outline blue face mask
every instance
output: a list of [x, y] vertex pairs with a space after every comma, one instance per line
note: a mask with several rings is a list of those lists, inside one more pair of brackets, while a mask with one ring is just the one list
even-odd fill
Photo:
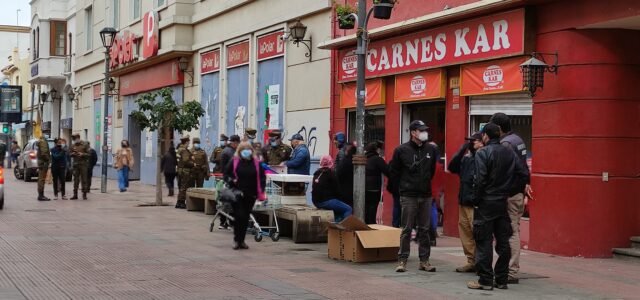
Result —
[[253, 151], [249, 149], [245, 149], [241, 151], [240, 154], [243, 159], [247, 159], [251, 158]]
[[225, 147], [226, 145], [226, 141], [220, 141], [219, 146], [221, 147]]
[[278, 143], [276, 142], [272, 142], [269, 144], [273, 147], [277, 147], [278, 145]]
[[200, 144], [194, 144], [194, 148], [196, 149], [200, 149]]

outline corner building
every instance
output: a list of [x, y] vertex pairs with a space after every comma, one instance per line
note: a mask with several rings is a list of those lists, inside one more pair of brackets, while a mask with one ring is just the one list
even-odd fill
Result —
[[[304, 40], [322, 41], [331, 38], [330, 5], [325, 1], [286, 1], [282, 0], [256, 1], [242, 0], [224, 1], [130, 0], [107, 0], [81, 1], [76, 6], [76, 49], [74, 73], [80, 93], [74, 131], [85, 132], [88, 139], [97, 150], [100, 146], [103, 134], [107, 135], [109, 153], [115, 153], [122, 139], [129, 139], [136, 161], [129, 178], [148, 184], [155, 184], [157, 150], [157, 133], [141, 130], [130, 116], [132, 111], [137, 109], [136, 101], [142, 94], [170, 88], [177, 103], [199, 100], [206, 112], [200, 123], [199, 129], [189, 134], [193, 137], [200, 136], [203, 148], [210, 154], [217, 144], [221, 132], [228, 135], [243, 132], [246, 127], [258, 128], [258, 139], [263, 140], [270, 130], [281, 129], [288, 135], [301, 131], [317, 156], [329, 151], [329, 129], [330, 53], [318, 50], [308, 41], [310, 50], [303, 44], [293, 44], [289, 28], [299, 20], [307, 29]], [[109, 110], [104, 112], [104, 51], [98, 32], [105, 27], [114, 27], [118, 32], [114, 46], [109, 54], [111, 60], [109, 68], [116, 87], [108, 92]], [[109, 129], [104, 133], [102, 122], [106, 114]], [[176, 131], [170, 139], [177, 143], [180, 135]], [[113, 168], [109, 167], [109, 177], [116, 177]], [[113, 158], [108, 156], [110, 166]]]
[[[445, 166], [467, 136], [481, 128], [496, 111], [511, 115], [513, 130], [525, 140], [535, 196], [521, 225], [522, 244], [532, 250], [567, 256], [610, 257], [612, 247], [629, 247], [629, 237], [640, 234], [640, 179], [637, 174], [640, 169], [640, 159], [635, 150], [640, 144], [640, 98], [628, 91], [640, 78], [639, 58], [636, 54], [640, 49], [640, 3], [633, 1], [602, 2], [589, 0], [569, 1], [472, 1], [458, 0], [444, 9], [429, 1], [402, 1], [394, 7], [391, 20], [370, 19], [369, 28], [370, 41], [367, 59], [365, 141], [384, 140], [387, 160], [391, 157], [395, 147], [409, 139], [408, 124], [415, 119], [423, 119], [430, 128], [431, 139], [438, 145]], [[355, 138], [355, 81], [356, 77], [355, 30], [340, 30], [335, 22], [332, 40], [321, 43], [320, 48], [333, 50], [332, 65], [331, 132], [345, 131], [351, 141]], [[558, 73], [545, 73], [544, 87], [538, 89], [533, 97], [523, 87], [519, 65], [529, 58], [532, 52], [558, 54]], [[444, 233], [457, 236], [459, 178], [447, 172], [444, 176], [444, 197], [440, 204], [444, 210]], [[384, 221], [391, 224], [392, 196], [384, 194]], [[548, 66], [555, 63], [555, 55], [542, 55]]]

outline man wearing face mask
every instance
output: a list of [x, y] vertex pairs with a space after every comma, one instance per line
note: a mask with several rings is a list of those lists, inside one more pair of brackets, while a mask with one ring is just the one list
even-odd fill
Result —
[[304, 142], [304, 138], [299, 134], [294, 134], [290, 140], [292, 146], [294, 150], [290, 160], [286, 162], [287, 170], [288, 174], [309, 175], [310, 171], [310, 154], [306, 144]]
[[401, 206], [401, 227], [400, 248], [398, 258], [399, 264], [395, 272], [405, 272], [407, 262], [410, 252], [410, 244], [412, 230], [416, 224], [418, 231], [419, 255], [420, 261], [419, 270], [430, 272], [435, 272], [436, 268], [430, 265], [429, 261], [430, 253], [430, 238], [428, 232], [430, 221], [431, 205], [432, 201], [431, 180], [435, 171], [436, 161], [436, 152], [433, 146], [428, 143], [428, 128], [422, 120], [414, 120], [409, 127], [411, 140], [397, 147], [394, 152], [390, 167], [391, 178], [397, 178], [399, 183], [399, 190]]
[[194, 166], [192, 170], [192, 176], [194, 181], [195, 187], [203, 187], [204, 181], [209, 179], [209, 169], [207, 155], [205, 151], [201, 148], [200, 139], [198, 138], [193, 138], [192, 142], [193, 142], [192, 154], [193, 158]]
[[256, 137], [257, 131], [256, 129], [247, 127], [245, 130], [245, 132], [243, 142], [249, 142], [252, 146]]
[[213, 173], [220, 173], [223, 171], [223, 167], [221, 163], [221, 155], [225, 148], [229, 139], [226, 135], [222, 134], [220, 136], [220, 141], [218, 146], [214, 148], [214, 149], [210, 157], [210, 163], [214, 164], [214, 168]]
[[190, 152], [188, 148], [190, 136], [188, 135], [181, 137], [181, 143], [177, 150], [177, 164], [178, 162], [177, 170], [179, 190], [177, 201], [175, 207], [181, 209], [186, 209], [186, 192], [189, 187], [193, 187], [193, 183], [192, 170], [194, 166], [194, 163], [191, 151]]
[[282, 143], [282, 134], [280, 130], [276, 130], [269, 133], [269, 138], [270, 144], [265, 147], [265, 155], [267, 164], [271, 166], [277, 166], [281, 164], [289, 159], [293, 150], [289, 145]]
[[73, 200], [78, 200], [78, 189], [81, 183], [82, 190], [83, 200], [87, 200], [88, 184], [87, 176], [88, 174], [87, 168], [88, 168], [90, 154], [89, 153], [89, 146], [85, 142], [81, 140], [79, 134], [74, 134], [72, 137], [72, 144], [70, 148], [70, 154], [73, 160], [73, 176], [74, 178], [73, 195], [70, 199]]

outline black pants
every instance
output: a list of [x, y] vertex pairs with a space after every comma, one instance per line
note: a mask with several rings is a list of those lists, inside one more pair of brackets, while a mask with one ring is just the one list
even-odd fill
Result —
[[[479, 277], [479, 283], [483, 285], [493, 285], [494, 279], [497, 284], [506, 284], [508, 279], [509, 261], [511, 256], [509, 240], [512, 234], [511, 223], [508, 214], [491, 220], [486, 220], [475, 218], [473, 222], [473, 235], [476, 245], [476, 252], [475, 257], [476, 263], [476, 267]], [[492, 243], [494, 236], [496, 241], [495, 250], [499, 257], [495, 264], [495, 272], [493, 267], [492, 269], [493, 255]], [[479, 214], [474, 213], [476, 217]]]
[[93, 167], [89, 166], [87, 170], [87, 189], [90, 190], [92, 182], [93, 172]]
[[377, 210], [380, 200], [380, 195], [381, 195], [380, 191], [365, 191], [365, 224], [376, 224], [376, 218]]
[[175, 173], [164, 173], [165, 179], [165, 183], [167, 187], [169, 190], [173, 190], [174, 188], [174, 186], [176, 175]]
[[234, 241], [242, 244], [245, 240], [246, 233], [248, 228], [249, 218], [256, 200], [255, 197], [243, 197], [242, 201], [237, 202], [233, 204], [234, 211], [233, 215], [235, 219], [234, 226]]
[[59, 192], [60, 192], [62, 196], [65, 196], [66, 171], [65, 167], [52, 166], [51, 170], [53, 182], [54, 195], [57, 196]]

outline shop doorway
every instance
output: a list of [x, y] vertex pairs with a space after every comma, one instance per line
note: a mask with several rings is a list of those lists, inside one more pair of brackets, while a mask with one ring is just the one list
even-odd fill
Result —
[[[385, 142], [385, 110], [381, 108], [379, 109], [369, 109], [365, 111], [365, 120], [364, 143], [365, 147], [368, 143], [376, 141]], [[348, 111], [348, 141], [353, 142], [356, 138], [355, 128], [356, 128], [356, 111]]]
[[129, 174], [129, 180], [140, 180], [141, 152], [141, 145], [140, 147], [141, 139], [141, 134], [142, 130], [138, 124], [132, 116], [129, 116], [128, 139], [133, 153], [134, 159], [134, 165]]
[[410, 133], [408, 129], [410, 123], [414, 120], [422, 120], [429, 128], [429, 141], [433, 142], [437, 145], [440, 156], [441, 164], [443, 159], [445, 151], [445, 116], [446, 108], [445, 101], [430, 101], [432, 102], [417, 103], [404, 105], [403, 110], [402, 138], [402, 142], [410, 141]]

